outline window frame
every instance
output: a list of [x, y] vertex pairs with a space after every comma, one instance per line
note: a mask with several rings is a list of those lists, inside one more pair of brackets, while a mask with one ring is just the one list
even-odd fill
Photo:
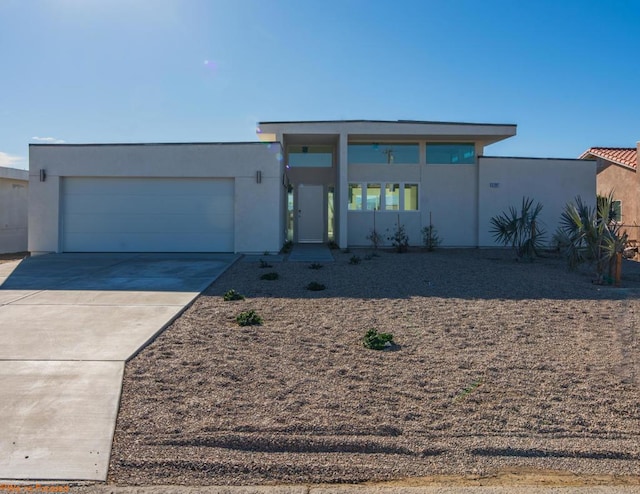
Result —
[[[622, 223], [622, 217], [623, 219], [622, 210], [622, 201], [620, 200], [613, 200], [611, 204], [611, 208], [614, 216], [613, 220], [617, 223]], [[616, 207], [617, 204], [617, 209]]]
[[[391, 212], [398, 212], [402, 211], [401, 206], [402, 206], [401, 201], [401, 191], [403, 187], [402, 183], [398, 182], [384, 182], [384, 211]], [[398, 201], [397, 205], [397, 209], [392, 209], [388, 207], [387, 200], [387, 191], [389, 187], [392, 194], [393, 192], [393, 186], [397, 186], [397, 197]]]
[[[367, 198], [362, 201], [364, 205], [363, 210], [368, 211], [380, 211], [384, 202], [382, 195], [382, 190], [383, 192], [385, 186], [384, 182], [365, 182], [364, 196]], [[377, 197], [377, 206], [372, 209], [369, 208], [369, 189], [374, 190], [377, 188], [378, 192]]]
[[[402, 207], [401, 211], [410, 212], [416, 212], [420, 211], [420, 184], [413, 182], [403, 182], [401, 185], [402, 189], [401, 193], [402, 201]], [[416, 185], [416, 209], [406, 209], [406, 192], [407, 186], [411, 186]]]
[[[357, 182], [349, 182], [347, 185], [348, 190], [347, 205], [347, 212], [353, 211], [356, 212], [360, 211], [364, 211], [363, 206], [364, 202], [363, 199], [367, 189], [363, 187], [363, 183]], [[354, 189], [357, 186], [360, 190], [360, 209], [355, 209], [349, 208], [353, 201], [348, 198], [353, 197], [352, 185]]]
[[[349, 190], [354, 186], [359, 187], [362, 192], [362, 197], [361, 204], [359, 209], [349, 209], [349, 205], [352, 201], [347, 201], [347, 212], [372, 212], [374, 211], [382, 213], [420, 213], [421, 185], [419, 182], [411, 181], [365, 181], [361, 182], [353, 181], [349, 181], [347, 185]], [[399, 184], [399, 209], [386, 209], [386, 185]], [[373, 185], [380, 186], [380, 204], [378, 209], [368, 209], [366, 206], [367, 202], [366, 198], [368, 185]], [[408, 185], [415, 185], [417, 188], [417, 209], [413, 209], [409, 210], [405, 209], [405, 187]]]

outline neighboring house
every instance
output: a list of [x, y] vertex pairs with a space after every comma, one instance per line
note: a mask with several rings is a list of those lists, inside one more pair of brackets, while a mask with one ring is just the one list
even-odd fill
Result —
[[0, 167], [0, 253], [10, 253], [23, 252], [27, 250], [28, 183], [29, 173], [25, 170], [4, 167]]
[[355, 121], [261, 122], [257, 130], [261, 143], [219, 143], [52, 145], [34, 144], [30, 145], [30, 252], [119, 252], [142, 251], [186, 252], [277, 252], [287, 238], [295, 242], [336, 242], [340, 247], [369, 245], [367, 238], [373, 227], [386, 237], [399, 222], [405, 226], [412, 246], [422, 244], [421, 230], [432, 218], [445, 247], [495, 246], [489, 230], [491, 217], [522, 201], [523, 196], [533, 197], [544, 205], [541, 219], [551, 233], [555, 230], [564, 204], [577, 195], [595, 200], [595, 160], [484, 157], [485, 147], [516, 135], [516, 125], [410, 121]]
[[616, 219], [623, 224], [632, 242], [638, 242], [640, 238], [640, 175], [637, 171], [640, 167], [640, 141], [635, 148], [592, 147], [581, 155], [580, 159], [597, 160], [597, 194], [606, 195], [613, 191], [615, 202]]

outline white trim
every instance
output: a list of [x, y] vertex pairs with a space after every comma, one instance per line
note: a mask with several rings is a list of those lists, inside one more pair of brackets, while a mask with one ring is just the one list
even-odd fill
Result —
[[615, 213], [615, 208], [614, 206], [617, 202], [619, 205], [619, 218], [613, 220], [619, 223], [623, 223], [622, 219], [623, 217], [623, 210], [622, 208], [623, 204], [621, 200], [613, 200], [612, 203], [612, 207], [614, 210]]
[[[361, 182], [349, 181], [347, 184], [347, 191], [351, 185], [359, 185], [362, 191], [362, 200], [360, 209], [348, 209], [348, 196], [347, 199], [347, 211], [357, 213], [365, 213], [374, 211], [380, 213], [421, 213], [420, 204], [422, 183], [415, 181], [390, 181], [371, 181]], [[368, 184], [381, 186], [380, 206], [378, 209], [372, 210], [365, 208], [366, 202], [366, 192]], [[400, 191], [399, 196], [399, 205], [400, 209], [386, 209], [386, 193], [382, 193], [386, 190], [386, 184], [399, 184]], [[408, 185], [416, 185], [418, 190], [418, 208], [414, 210], [408, 210], [404, 209], [404, 202], [405, 186]]]

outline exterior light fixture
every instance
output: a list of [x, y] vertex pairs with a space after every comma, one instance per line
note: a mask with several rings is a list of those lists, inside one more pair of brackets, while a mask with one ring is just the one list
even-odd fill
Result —
[[46, 170], [44, 169], [40, 169], [39, 172], [39, 178], [40, 182], [44, 182], [46, 179]]
[[260, 184], [262, 181], [262, 174], [260, 170], [259, 169], [256, 173], [256, 183]]

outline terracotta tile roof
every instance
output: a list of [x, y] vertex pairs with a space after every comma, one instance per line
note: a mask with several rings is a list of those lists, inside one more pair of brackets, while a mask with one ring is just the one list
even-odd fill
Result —
[[592, 147], [583, 153], [580, 157], [581, 160], [590, 156], [603, 159], [635, 170], [637, 166], [637, 148], [625, 148], [603, 147]]

